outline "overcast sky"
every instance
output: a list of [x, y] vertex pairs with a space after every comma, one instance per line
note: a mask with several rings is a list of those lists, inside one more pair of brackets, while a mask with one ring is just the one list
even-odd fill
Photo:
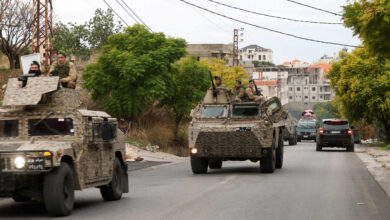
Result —
[[[243, 37], [244, 41], [239, 43], [240, 48], [252, 44], [256, 44], [274, 51], [274, 62], [278, 64], [295, 59], [312, 63], [325, 54], [330, 55], [339, 51], [344, 47], [300, 40], [243, 24], [220, 17], [190, 6], [178, 0], [124, 0], [147, 25], [155, 32], [163, 32], [170, 37], [183, 38], [189, 43], [233, 43], [233, 28], [244, 28]], [[268, 28], [308, 38], [345, 44], [360, 45], [360, 40], [352, 35], [352, 31], [341, 25], [325, 25], [293, 22], [246, 13], [215, 4], [207, 0], [186, 0], [192, 3], [231, 17]], [[340, 17], [298, 5], [286, 0], [214, 0], [256, 12], [297, 19], [330, 22], [341, 22]], [[63, 22], [70, 22], [83, 23], [91, 18], [97, 8], [107, 9], [108, 7], [103, 0], [53, 0], [53, 6], [56, 17]], [[329, 0], [325, 1], [315, 0], [296, 0], [296, 1], [331, 11], [342, 12], [341, 6], [348, 3], [343, 0]], [[120, 7], [116, 0], [105, 0], [130, 26], [136, 22]]]

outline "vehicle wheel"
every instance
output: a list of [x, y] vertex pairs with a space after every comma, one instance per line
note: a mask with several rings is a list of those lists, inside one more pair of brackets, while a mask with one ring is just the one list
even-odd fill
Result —
[[348, 146], [346, 150], [349, 152], [354, 152], [354, 144], [352, 144]]
[[16, 202], [24, 202], [29, 201], [32, 199], [30, 198], [16, 193], [12, 195], [13, 200]]
[[43, 199], [46, 209], [50, 215], [57, 216], [66, 216], [70, 214], [73, 209], [74, 201], [74, 184], [73, 173], [72, 169], [70, 165], [64, 162], [61, 166], [53, 169], [50, 173], [46, 174], [44, 178], [43, 193]]
[[293, 136], [292, 138], [290, 135], [288, 142], [289, 140], [289, 145], [295, 145], [296, 144], [295, 141], [295, 137]]
[[212, 161], [209, 161], [209, 168], [212, 169], [221, 169], [222, 167], [222, 161], [216, 160]]
[[316, 144], [316, 151], [322, 151], [322, 147], [317, 141]]
[[100, 191], [102, 196], [105, 201], [113, 201], [121, 199], [123, 192], [123, 170], [121, 166], [121, 164], [118, 158], [115, 158], [113, 166], [113, 175], [112, 180], [108, 185], [102, 186], [100, 187]]
[[294, 137], [295, 143], [294, 145], [296, 145], [298, 141], [298, 138], [296, 134], [295, 135], [295, 139]]
[[191, 164], [192, 172], [195, 174], [202, 174], [207, 173], [208, 165], [208, 160], [206, 158], [202, 158], [191, 156]]
[[[275, 159], [276, 155], [275, 148], [275, 141], [274, 139], [273, 142], [271, 149], [271, 153], [266, 157], [260, 159], [260, 171], [263, 173], [273, 173], [275, 170], [275, 163], [276, 163]], [[275, 139], [275, 137], [273, 138]]]
[[283, 160], [284, 148], [283, 143], [284, 145], [283, 139], [279, 138], [279, 142], [278, 147], [276, 150], [276, 156], [275, 167], [278, 168], [282, 168], [283, 164]]
[[301, 142], [301, 140], [298, 136], [297, 138], [297, 142]]

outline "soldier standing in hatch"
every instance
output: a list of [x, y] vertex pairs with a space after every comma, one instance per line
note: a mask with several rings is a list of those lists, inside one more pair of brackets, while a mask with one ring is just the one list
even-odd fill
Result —
[[245, 96], [245, 89], [242, 85], [242, 84], [241, 80], [236, 80], [235, 85], [235, 86], [232, 91], [232, 93], [234, 96], [234, 100], [237, 101], [241, 101]]
[[256, 94], [255, 84], [254, 80], [250, 80], [248, 86], [249, 87], [245, 89], [245, 93], [247, 97], [249, 100], [250, 101], [255, 101], [262, 100], [262, 97], [257, 95]]
[[219, 89], [217, 88], [222, 88], [226, 89], [226, 87], [222, 82], [221, 76], [217, 76], [219, 75], [215, 76], [214, 76], [216, 88]]
[[66, 52], [62, 50], [58, 52], [57, 57], [57, 61], [52, 64], [49, 71], [50, 76], [59, 76], [62, 86], [66, 88], [73, 88], [73, 90], [76, 86], [77, 74], [74, 64], [66, 59], [67, 55]]

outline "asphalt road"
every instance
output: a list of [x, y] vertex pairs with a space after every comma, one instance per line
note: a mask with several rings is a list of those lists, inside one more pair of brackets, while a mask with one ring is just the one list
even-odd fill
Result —
[[[222, 170], [213, 170], [204, 175], [193, 175], [190, 170], [189, 161], [173, 164], [167, 164], [131, 171], [129, 177], [132, 191], [121, 200], [114, 202], [103, 202], [98, 189], [91, 189], [76, 193], [75, 210], [71, 216], [63, 219], [184, 219], [301, 219], [365, 219], [390, 219], [390, 203], [386, 194], [374, 180], [355, 153], [333, 150], [322, 152], [316, 152], [314, 143], [306, 142], [293, 146], [287, 146], [285, 150], [285, 161], [283, 169], [278, 170], [273, 174], [265, 174], [259, 173], [259, 163], [243, 162], [224, 162]], [[43, 205], [34, 202], [24, 203], [14, 203], [11, 199], [0, 201], [0, 218], [48, 218]]]

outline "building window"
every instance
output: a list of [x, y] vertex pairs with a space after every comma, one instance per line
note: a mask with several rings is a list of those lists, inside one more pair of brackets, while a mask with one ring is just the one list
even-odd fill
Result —
[[250, 55], [248, 55], [248, 59], [250, 59]]
[[312, 96], [312, 99], [315, 100], [317, 98], [314, 96]]
[[293, 96], [290, 96], [289, 99], [292, 100], [293, 98]]
[[300, 87], [297, 87], [296, 89], [297, 91], [301, 91]]
[[312, 87], [312, 91], [316, 91], [316, 88], [314, 87]]
[[304, 90], [308, 90], [308, 87], [304, 87]]
[[259, 55], [258, 58], [259, 60], [263, 60], [261, 58], [261, 55]]
[[263, 60], [266, 60], [266, 55], [263, 55]]
[[304, 96], [305, 99], [308, 99], [308, 96]]
[[320, 99], [324, 98], [322, 97], [324, 96], [320, 96]]
[[248, 53], [252, 53], [252, 50], [249, 50]]
[[288, 89], [291, 91], [293, 91], [293, 88], [291, 87]]
[[240, 55], [240, 60], [242, 60], [242, 55]]

